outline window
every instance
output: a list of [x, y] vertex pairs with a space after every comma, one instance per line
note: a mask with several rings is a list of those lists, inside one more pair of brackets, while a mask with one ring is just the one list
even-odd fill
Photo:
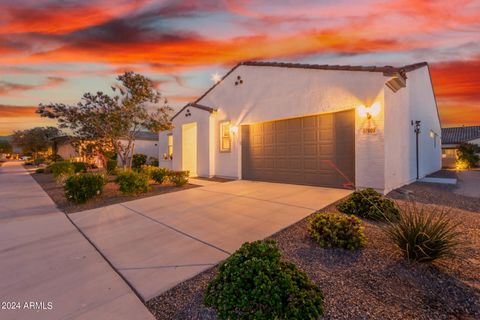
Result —
[[173, 155], [173, 135], [169, 134], [171, 135], [168, 135], [168, 158], [172, 159]]
[[230, 122], [228, 121], [220, 123], [220, 152], [230, 152], [231, 150], [231, 141]]

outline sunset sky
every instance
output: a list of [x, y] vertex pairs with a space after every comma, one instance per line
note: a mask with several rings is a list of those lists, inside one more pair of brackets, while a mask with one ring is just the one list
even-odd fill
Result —
[[76, 103], [84, 92], [108, 91], [116, 75], [126, 70], [133, 70], [151, 78], [174, 107], [193, 100], [211, 85], [211, 75], [217, 72], [222, 75], [238, 62], [246, 60], [289, 61], [304, 63], [399, 66], [422, 61], [429, 62], [443, 126], [480, 124], [480, 0], [456, 0], [344, 1], [340, 0], [294, 1], [224, 1], [82, 0], [49, 1], [45, 0], [0, 0], [0, 135], [10, 134], [14, 130], [47, 124], [46, 120], [40, 118], [33, 113], [39, 103], [59, 102]]

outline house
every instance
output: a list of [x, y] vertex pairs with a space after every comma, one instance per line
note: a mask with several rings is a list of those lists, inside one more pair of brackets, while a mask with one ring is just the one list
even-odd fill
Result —
[[238, 64], [199, 98], [183, 107], [172, 119], [174, 130], [160, 133], [159, 141], [160, 155], [167, 154], [161, 165], [178, 170], [188, 170], [192, 176], [210, 177], [215, 176], [232, 178], [344, 188], [373, 188], [384, 193], [409, 183], [441, 168], [440, 123], [428, 66], [425, 62], [399, 67], [348, 66], [263, 62], [244, 62]]
[[59, 155], [61, 158], [66, 160], [70, 159], [75, 158], [75, 159], [80, 157], [79, 153], [77, 150], [77, 148], [72, 145], [72, 139], [74, 138], [67, 136], [57, 136], [59, 137], [52, 138], [52, 153]]
[[[146, 155], [148, 160], [149, 159], [153, 158], [157, 159], [158, 155], [158, 141], [159, 137], [158, 134], [146, 131], [139, 131], [135, 133], [134, 140], [134, 145], [133, 154], [142, 154]], [[120, 140], [124, 145], [128, 142], [125, 140]]]
[[476, 144], [480, 146], [480, 126], [464, 126], [460, 127], [442, 128], [441, 132], [442, 148], [442, 163], [443, 167], [455, 167], [456, 160], [457, 150], [460, 144], [465, 143]]

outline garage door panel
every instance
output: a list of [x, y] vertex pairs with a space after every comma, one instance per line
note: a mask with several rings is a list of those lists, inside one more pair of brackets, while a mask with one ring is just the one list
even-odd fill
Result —
[[277, 121], [250, 125], [248, 129], [242, 128], [243, 143], [242, 148], [242, 173], [244, 179], [260, 180], [334, 187], [342, 187], [347, 181], [337, 170], [348, 176], [349, 181], [354, 182], [355, 142], [354, 111], [350, 111]]

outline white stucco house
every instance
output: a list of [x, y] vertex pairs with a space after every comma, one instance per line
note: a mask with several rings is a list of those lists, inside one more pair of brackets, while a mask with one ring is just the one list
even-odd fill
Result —
[[345, 188], [359, 188], [372, 187], [384, 193], [411, 182], [441, 168], [440, 124], [434, 92], [427, 62], [398, 67], [380, 67], [316, 65], [264, 62], [244, 62], [237, 65], [199, 98], [183, 107], [172, 119], [174, 129], [170, 132], [161, 132], [159, 138], [159, 165], [177, 170], [189, 170], [192, 176], [219, 177]]

